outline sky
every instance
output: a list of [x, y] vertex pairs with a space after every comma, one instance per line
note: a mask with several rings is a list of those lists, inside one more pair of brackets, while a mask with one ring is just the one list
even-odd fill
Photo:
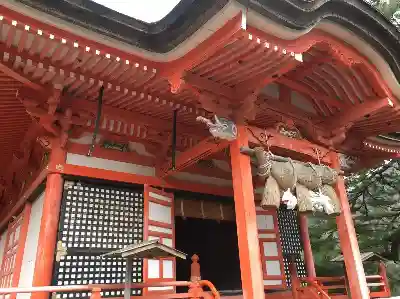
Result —
[[123, 14], [149, 23], [158, 21], [170, 12], [176, 5], [181, 0], [91, 0], [97, 3], [105, 6], [113, 10]]

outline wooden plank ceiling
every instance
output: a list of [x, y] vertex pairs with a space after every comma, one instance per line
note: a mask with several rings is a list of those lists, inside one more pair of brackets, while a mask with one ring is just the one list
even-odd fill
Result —
[[25, 108], [21, 102], [17, 100], [18, 91], [23, 85], [23, 84], [8, 76], [4, 73], [0, 71], [0, 164], [2, 170], [7, 169], [7, 167], [12, 160], [13, 154], [19, 147], [22, 140], [20, 139], [24, 136], [32, 122], [31, 118], [26, 111]]

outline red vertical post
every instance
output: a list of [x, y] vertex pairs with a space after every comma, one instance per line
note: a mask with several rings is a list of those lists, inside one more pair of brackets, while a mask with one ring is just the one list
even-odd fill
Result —
[[190, 281], [193, 282], [200, 281], [201, 279], [200, 265], [198, 261], [199, 261], [199, 258], [197, 254], [194, 254], [191, 259], [192, 260], [191, 269], [191, 274]]
[[[343, 178], [339, 176], [336, 186], [336, 190], [341, 204], [341, 213], [336, 219], [341, 247], [343, 254], [350, 291], [352, 299], [369, 299], [369, 291], [362, 262], [353, 220], [347, 196], [345, 185]], [[340, 165], [339, 158], [337, 153], [332, 153], [331, 158], [332, 167], [340, 170]]]
[[[60, 211], [63, 187], [63, 179], [61, 174], [52, 172], [56, 169], [62, 168], [66, 160], [66, 151], [61, 147], [59, 138], [52, 140], [52, 149], [50, 154], [48, 166], [49, 172], [47, 177], [40, 228], [37, 250], [34, 272], [33, 282], [33, 286], [46, 286], [51, 285], [53, 265], [57, 238], [57, 234], [59, 222], [59, 215]], [[33, 293], [31, 296], [32, 299], [47, 299], [48, 295], [44, 293]]]
[[305, 265], [308, 277], [316, 277], [316, 273], [314, 261], [311, 244], [309, 233], [307, 215], [305, 214], [299, 214], [299, 219], [300, 233], [303, 246]]
[[230, 148], [234, 195], [236, 220], [238, 240], [243, 297], [249, 299], [259, 299], [265, 297], [264, 292], [259, 243], [257, 230], [255, 201], [250, 162], [250, 158], [246, 155], [241, 154], [240, 147], [248, 147], [248, 134], [245, 126], [239, 125], [237, 139], [233, 141]]
[[389, 283], [389, 280], [387, 276], [387, 272], [385, 264], [382, 262], [380, 262], [379, 267], [379, 273], [382, 278], [382, 280], [384, 283], [385, 284], [383, 288], [384, 288], [384, 292], [386, 293], [386, 297], [391, 297], [391, 291]]

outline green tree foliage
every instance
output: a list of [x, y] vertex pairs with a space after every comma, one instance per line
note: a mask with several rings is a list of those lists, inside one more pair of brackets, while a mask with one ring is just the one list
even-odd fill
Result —
[[399, 28], [400, 26], [400, 0], [363, 0], [368, 3], [374, 7], [379, 11], [390, 21], [397, 27]]
[[[400, 239], [400, 160], [391, 160], [384, 163], [376, 168], [352, 175], [346, 178], [346, 182], [350, 206], [352, 211], [358, 240], [361, 252], [368, 252], [372, 251], [382, 255], [390, 259], [396, 259], [397, 252], [393, 251], [391, 247], [393, 239]], [[331, 218], [310, 218], [310, 232], [315, 261], [317, 268], [317, 274], [320, 276], [326, 276], [343, 275], [343, 270], [341, 265], [336, 265], [329, 262], [333, 257], [341, 254], [336, 223], [335, 219]], [[400, 266], [391, 261], [387, 266], [393, 292], [400, 295]], [[376, 268], [371, 269], [366, 265], [366, 271], [374, 271], [376, 275]]]

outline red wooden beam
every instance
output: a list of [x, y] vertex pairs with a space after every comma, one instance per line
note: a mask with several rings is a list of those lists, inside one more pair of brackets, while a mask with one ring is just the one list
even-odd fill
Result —
[[208, 137], [197, 144], [191, 148], [182, 153], [178, 155], [176, 162], [175, 169], [172, 169], [172, 161], [169, 161], [157, 169], [156, 173], [158, 177], [164, 178], [171, 175], [176, 172], [182, 171], [184, 169], [213, 154], [222, 150], [228, 146], [231, 142], [224, 140], [217, 140], [211, 137]]
[[[128, 111], [123, 109], [113, 107], [109, 105], [103, 105], [102, 108], [103, 114], [111, 118], [115, 118], [115, 120], [121, 120], [126, 123], [131, 123], [142, 124], [148, 127], [153, 128], [162, 132], [170, 130], [172, 121], [163, 120], [163, 119], [150, 116], [137, 112]], [[94, 113], [97, 111], [97, 103], [91, 101], [80, 99], [76, 99], [71, 102], [71, 107], [80, 110], [85, 110]], [[189, 126], [186, 124], [178, 123], [180, 133], [185, 134], [191, 134], [195, 135], [199, 133], [200, 137], [205, 130], [199, 130], [199, 128]]]
[[282, 77], [277, 80], [277, 81], [282, 84], [287, 86], [293, 90], [298, 91], [298, 92], [309, 96], [317, 100], [318, 101], [323, 101], [333, 107], [338, 107], [339, 109], [342, 105], [339, 100], [335, 100], [325, 95], [319, 93], [295, 81], [291, 80], [287, 78]]
[[318, 150], [320, 156], [321, 162], [326, 164], [330, 164], [330, 158], [326, 155], [331, 151], [328, 149], [303, 139], [296, 139], [287, 137], [282, 135], [273, 129], [268, 129], [264, 130], [256, 127], [249, 126], [247, 127], [248, 133], [249, 143], [255, 145], [262, 145], [259, 139], [263, 140], [261, 136], [269, 136], [268, 143], [271, 148], [276, 148], [295, 153], [298, 153], [306, 156], [313, 161], [319, 161], [315, 151]]
[[295, 40], [284, 40], [269, 34], [259, 29], [249, 26], [248, 26], [247, 31], [259, 37], [261, 37], [282, 47], [289, 51], [300, 53], [304, 53], [314, 46], [319, 44], [328, 45], [333, 50], [330, 52], [334, 59], [347, 66], [359, 65], [365, 69], [366, 76], [371, 77], [369, 81], [373, 87], [373, 89], [377, 91], [378, 95], [382, 97], [388, 96], [392, 97], [390, 90], [380, 74], [376, 67], [356, 50], [345, 43], [344, 42], [321, 30], [313, 30]]
[[292, 120], [298, 123], [306, 123], [311, 125], [311, 119], [317, 121], [321, 118], [317, 115], [314, 115], [306, 111], [300, 109], [292, 105], [287, 105], [289, 104], [273, 99], [269, 96], [264, 94], [259, 94], [259, 99], [263, 101], [258, 101], [257, 105], [258, 105], [259, 109], [264, 110], [268, 110], [274, 113], [278, 117], [284, 120]]
[[112, 179], [113, 181], [137, 184], [148, 184], [157, 187], [168, 188], [187, 191], [194, 192], [224, 196], [232, 196], [233, 192], [231, 187], [222, 187], [198, 183], [194, 183], [181, 180], [173, 179], [163, 180], [157, 177], [126, 173], [100, 169], [68, 164], [64, 164], [63, 169], [61, 173], [67, 175], [71, 175], [79, 177], [87, 177], [108, 180]]
[[[40, 87], [41, 81], [33, 79], [32, 74], [26, 74], [21, 70], [17, 70], [13, 68], [15, 57], [19, 56], [23, 57], [24, 60], [31, 59], [33, 67], [38, 67], [39, 63], [43, 64], [41, 68], [47, 70], [51, 68], [53, 72], [59, 75], [74, 73], [76, 80], [73, 82], [80, 82], [80, 77], [93, 80], [93, 83], [91, 88], [84, 92], [86, 95], [94, 97], [93, 93], [97, 94], [97, 90], [101, 85], [105, 86], [105, 94], [114, 93], [120, 95], [125, 95], [125, 88], [128, 92], [125, 97], [129, 97], [129, 93], [135, 92], [136, 98], [140, 98], [155, 105], [161, 105], [172, 111], [174, 109], [181, 109], [194, 115], [199, 115], [202, 113], [197, 113], [198, 109], [195, 107], [188, 104], [182, 104], [175, 100], [165, 95], [159, 97], [154, 94], [150, 94], [144, 90], [135, 88], [131, 85], [121, 82], [114, 78], [108, 78], [108, 80], [104, 80], [104, 77], [100, 77], [99, 74], [91, 74], [93, 73], [78, 68], [74, 69], [71, 65], [60, 65], [60, 63], [53, 63], [49, 57], [40, 58], [39, 54], [31, 55], [28, 51], [24, 50], [20, 53], [13, 47], [8, 48], [3, 44], [0, 43], [0, 52], [3, 51], [9, 53], [10, 57], [6, 64], [4, 62], [4, 66], [9, 68], [13, 72], [15, 76], [19, 76], [24, 79], [27, 83], [32, 84], [41, 90], [46, 90], [42, 87]], [[46, 91], [46, 98], [51, 95]], [[32, 77], [29, 81], [27, 77]]]
[[306, 76], [312, 74], [316, 68], [323, 65], [323, 64], [331, 62], [334, 60], [332, 56], [326, 55], [322, 55], [320, 56], [312, 59], [308, 61], [303, 62], [301, 66], [298, 67], [293, 71], [288, 74], [290, 78], [291, 79], [295, 81], [300, 80]]
[[250, 79], [240, 84], [235, 87], [236, 93], [239, 93], [241, 95], [247, 94], [251, 92], [259, 93], [259, 91], [267, 85], [275, 81], [283, 75], [288, 72], [296, 68], [301, 62], [301, 60], [296, 60], [294, 56], [288, 61], [283, 62], [279, 69], [278, 68], [274, 74], [270, 71], [263, 73], [255, 78]]
[[197, 88], [211, 92], [217, 95], [221, 95], [228, 98], [233, 99], [237, 96], [234, 89], [229, 87], [224, 86], [213, 81], [199, 76], [191, 73], [186, 73], [183, 79], [185, 83]]
[[372, 113], [376, 112], [381, 109], [387, 107], [393, 107], [394, 103], [390, 99], [385, 97], [386, 98], [369, 99], [362, 103], [351, 106], [344, 107], [342, 112], [334, 114], [334, 115], [327, 118], [320, 124], [324, 124], [326, 126], [327, 130], [331, 130], [342, 127], [346, 125], [351, 124], [363, 118]]
[[[171, 122], [163, 119], [150, 116], [137, 112], [128, 111], [105, 104], [102, 107], [103, 116], [107, 116], [107, 118], [129, 124], [137, 124], [145, 126], [147, 128], [153, 129], [160, 132], [168, 131], [171, 126]], [[87, 120], [89, 119], [94, 120], [98, 108], [96, 102], [78, 98], [68, 97], [64, 97], [59, 106], [63, 109], [71, 108], [73, 113], [80, 114]], [[31, 95], [31, 98], [25, 98], [30, 96], [26, 90], [23, 90], [20, 97], [23, 103], [27, 103], [27, 106], [33, 107], [43, 102], [41, 98], [45, 97], [46, 93]], [[200, 129], [200, 127], [193, 127], [186, 124], [178, 123], [179, 129], [182, 134], [198, 136], [204, 136], [206, 131], [205, 129]], [[39, 114], [46, 110], [42, 108], [29, 108], [28, 110], [32, 112], [37, 110]], [[87, 113], [82, 113], [83, 110]], [[88, 114], [85, 117], [84, 114]], [[81, 123], [77, 124], [81, 126]]]

